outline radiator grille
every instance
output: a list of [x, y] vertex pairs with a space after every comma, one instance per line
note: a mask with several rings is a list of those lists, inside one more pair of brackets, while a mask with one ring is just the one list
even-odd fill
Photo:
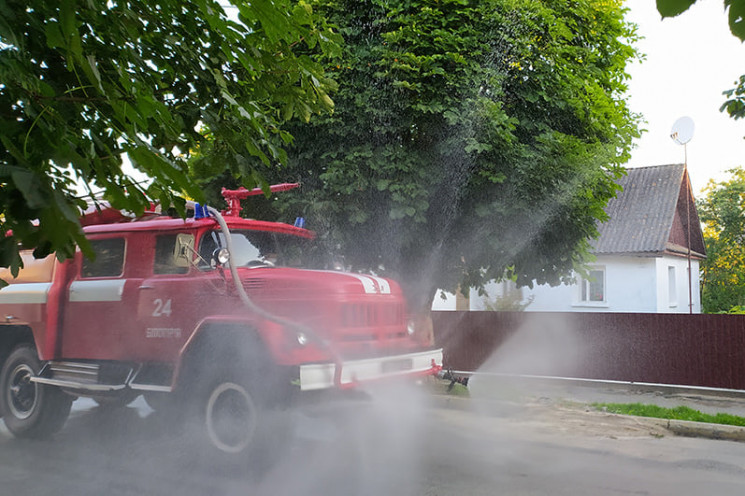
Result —
[[405, 325], [404, 305], [400, 303], [374, 303], [366, 302], [364, 303], [349, 303], [344, 305], [341, 310], [341, 322], [343, 327], [373, 327], [386, 326]]

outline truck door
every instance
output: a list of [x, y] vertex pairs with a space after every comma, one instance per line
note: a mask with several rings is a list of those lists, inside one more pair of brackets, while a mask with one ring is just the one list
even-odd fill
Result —
[[73, 279], [63, 300], [64, 309], [61, 339], [61, 350], [63, 358], [76, 358], [110, 360], [123, 360], [122, 336], [136, 321], [136, 298], [142, 278], [126, 277], [131, 270], [128, 266], [135, 262], [134, 256], [127, 256], [128, 252], [136, 253], [137, 239], [121, 234], [112, 234], [90, 239], [95, 255], [95, 259], [88, 259], [79, 252], [76, 256], [76, 264], [77, 276]]
[[175, 359], [191, 333], [202, 319], [216, 310], [225, 292], [225, 282], [211, 274], [203, 273], [194, 266], [194, 234], [183, 233], [164, 233], [154, 236], [153, 259], [151, 274], [142, 282], [139, 292], [137, 310], [138, 329], [128, 334], [125, 345], [131, 356], [138, 361], [171, 361]]

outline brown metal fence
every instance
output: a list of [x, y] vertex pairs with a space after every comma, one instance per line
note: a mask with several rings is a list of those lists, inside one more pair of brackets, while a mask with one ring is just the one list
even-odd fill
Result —
[[445, 366], [454, 370], [495, 372], [713, 387], [745, 390], [745, 315], [715, 315], [599, 313], [497, 312], [455, 312], [433, 312], [435, 339], [444, 349]]

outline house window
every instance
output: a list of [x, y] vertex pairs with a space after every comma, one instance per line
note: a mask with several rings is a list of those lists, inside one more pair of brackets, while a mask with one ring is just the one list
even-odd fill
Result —
[[677, 306], [677, 295], [676, 272], [674, 266], [668, 266], [668, 286], [669, 306], [673, 307]]
[[593, 268], [588, 271], [588, 277], [583, 277], [580, 281], [580, 302], [605, 302], [605, 268]]

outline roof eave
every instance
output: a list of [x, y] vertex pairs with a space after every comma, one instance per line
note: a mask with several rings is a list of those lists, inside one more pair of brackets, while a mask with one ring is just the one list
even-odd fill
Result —
[[[687, 247], [672, 243], [668, 242], [666, 246], [665, 253], [676, 256], [688, 256], [689, 252]], [[690, 256], [699, 260], [702, 260], [706, 258], [706, 255], [695, 251], [690, 249]]]

